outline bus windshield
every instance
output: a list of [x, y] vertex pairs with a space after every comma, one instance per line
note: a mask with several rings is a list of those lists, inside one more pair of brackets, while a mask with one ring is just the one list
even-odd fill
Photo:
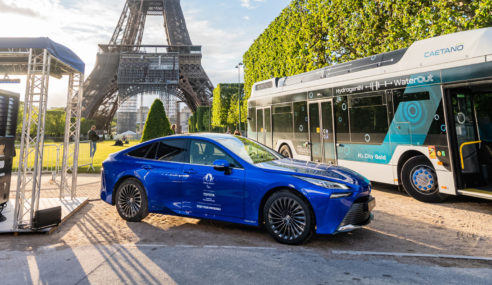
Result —
[[217, 140], [220, 143], [240, 157], [244, 160], [250, 163], [254, 164], [276, 160], [283, 158], [281, 155], [251, 140], [245, 138], [239, 137], [234, 138]]

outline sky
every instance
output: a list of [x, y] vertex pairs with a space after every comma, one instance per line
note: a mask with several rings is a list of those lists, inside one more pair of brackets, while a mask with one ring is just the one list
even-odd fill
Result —
[[[86, 64], [85, 76], [88, 77], [94, 66], [99, 44], [108, 44], [125, 4], [124, 0], [0, 0], [0, 37], [47, 37], [72, 49]], [[203, 56], [202, 63], [214, 86], [220, 83], [234, 83], [238, 81], [238, 73], [235, 67], [242, 60], [242, 56], [253, 42], [290, 2], [290, 0], [181, 0], [181, 4], [191, 39], [194, 45], [201, 45]], [[167, 44], [162, 17], [148, 17], [144, 34], [143, 44]], [[49, 107], [65, 106], [68, 80], [51, 78], [48, 100]], [[23, 99], [25, 90], [25, 80], [20, 85], [0, 84], [0, 88], [20, 93]]]

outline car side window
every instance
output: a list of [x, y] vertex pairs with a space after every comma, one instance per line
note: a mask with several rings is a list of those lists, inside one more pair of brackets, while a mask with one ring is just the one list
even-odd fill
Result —
[[187, 141], [184, 139], [180, 139], [176, 140], [163, 140], [157, 143], [157, 151], [155, 157], [156, 161], [157, 160], [163, 161], [178, 162], [188, 163], [187, 146]]
[[192, 140], [190, 147], [190, 163], [194, 164], [205, 165], [213, 165], [213, 161], [220, 159], [228, 161], [232, 167], [240, 167], [240, 165], [230, 156], [214, 144], [209, 142], [196, 140]]
[[129, 152], [128, 155], [133, 157], [140, 158], [148, 158], [154, 154], [155, 154], [155, 143], [151, 144], [149, 144], [138, 148], [134, 150]]

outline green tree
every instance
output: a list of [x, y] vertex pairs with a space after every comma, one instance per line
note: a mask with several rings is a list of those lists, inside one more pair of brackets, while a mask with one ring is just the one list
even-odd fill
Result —
[[423, 1], [403, 0], [293, 0], [254, 42], [243, 57], [245, 68], [245, 101], [249, 98], [253, 83], [275, 77], [289, 76], [348, 61], [410, 46], [415, 41], [460, 31], [492, 26], [492, 0], [475, 1], [471, 0], [452, 1], [446, 0]]
[[56, 108], [54, 109], [49, 110], [46, 112], [45, 123], [45, 135], [51, 136], [60, 138], [64, 136], [65, 128], [65, 120], [66, 114], [64, 109], [62, 108]]
[[[51, 136], [60, 138], [64, 136], [65, 126], [65, 118], [66, 114], [64, 108], [53, 108], [55, 109], [48, 110], [46, 114], [45, 129], [45, 134]], [[24, 102], [20, 102], [16, 132], [17, 138], [20, 139], [22, 129], [23, 119], [24, 106]], [[82, 136], [87, 134], [92, 125], [96, 124], [96, 120], [88, 120], [84, 118], [81, 118], [81, 123], [80, 132]], [[31, 135], [35, 135], [36, 131], [34, 127], [35, 126], [31, 126]], [[37, 115], [35, 115], [34, 119], [37, 120]], [[34, 109], [37, 111], [37, 108]]]
[[233, 95], [230, 101], [230, 105], [228, 111], [227, 124], [230, 126], [237, 126], [238, 118], [238, 98], [237, 93]]
[[[20, 101], [19, 104], [19, 108], [17, 121], [16, 134], [17, 138], [20, 139], [22, 134], [23, 121], [24, 113], [24, 106], [25, 106], [24, 102]], [[38, 108], [34, 106], [33, 108], [34, 108], [33, 120], [37, 121], [38, 115]], [[30, 133], [33, 137], [36, 133], [37, 129], [36, 129], [34, 124], [31, 125]]]
[[188, 131], [189, 133], [193, 133], [194, 132], [193, 123], [193, 115], [189, 117], [188, 122]]
[[157, 138], [168, 135], [172, 133], [172, 131], [170, 127], [170, 123], [166, 115], [164, 107], [162, 101], [156, 99], [153, 103], [148, 114], [147, 119], [145, 124], [141, 141], [144, 142], [152, 139]]
[[205, 130], [205, 127], [203, 118], [205, 109], [201, 106], [200, 105], [197, 109], [195, 113], [196, 117], [196, 130], [197, 132], [201, 132]]
[[204, 106], [203, 117], [203, 123], [204, 129], [203, 131], [211, 132], [212, 131], [211, 120], [211, 107], [207, 107], [209, 106], [205, 107]]
[[[219, 84], [214, 90], [213, 95], [214, 93], [212, 109], [212, 126], [224, 128], [228, 126], [234, 125], [234, 121], [236, 124], [238, 119], [230, 119], [229, 120], [231, 108], [231, 100], [235, 97], [236, 99], [240, 87], [242, 91], [245, 85], [241, 84]], [[236, 107], [235, 113], [237, 118], [237, 99], [234, 106]], [[233, 123], [229, 123], [231, 120]], [[246, 113], [242, 113], [242, 115]]]
[[192, 116], [190, 117], [188, 122], [189, 124], [189, 131], [190, 133], [197, 132], [208, 132], [213, 130], [211, 127], [210, 123], [211, 117], [211, 107], [207, 106], [199, 106]]
[[197, 132], [197, 127], [196, 127], [197, 125], [196, 120], [197, 122], [197, 117], [196, 112], [190, 117], [189, 122], [189, 131], [190, 133], [194, 133]]
[[198, 132], [202, 132], [209, 131], [210, 121], [210, 107], [206, 106], [199, 106], [198, 108], [197, 106], [197, 111], [195, 112], [196, 118], [196, 131]]

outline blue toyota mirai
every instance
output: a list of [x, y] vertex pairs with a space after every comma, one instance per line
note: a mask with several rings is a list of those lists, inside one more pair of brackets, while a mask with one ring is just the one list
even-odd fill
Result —
[[264, 225], [273, 238], [282, 243], [291, 244], [299, 244], [307, 241], [313, 233], [324, 234], [332, 234], [354, 230], [368, 224], [372, 218], [371, 212], [375, 205], [375, 199], [370, 195], [371, 186], [369, 181], [355, 172], [341, 167], [289, 159], [270, 149], [247, 138], [223, 134], [196, 134], [165, 137], [146, 142], [111, 155], [103, 163], [101, 199], [112, 205], [115, 205], [120, 216], [129, 222], [139, 222], [150, 213], [156, 213], [217, 220], [257, 226]]

